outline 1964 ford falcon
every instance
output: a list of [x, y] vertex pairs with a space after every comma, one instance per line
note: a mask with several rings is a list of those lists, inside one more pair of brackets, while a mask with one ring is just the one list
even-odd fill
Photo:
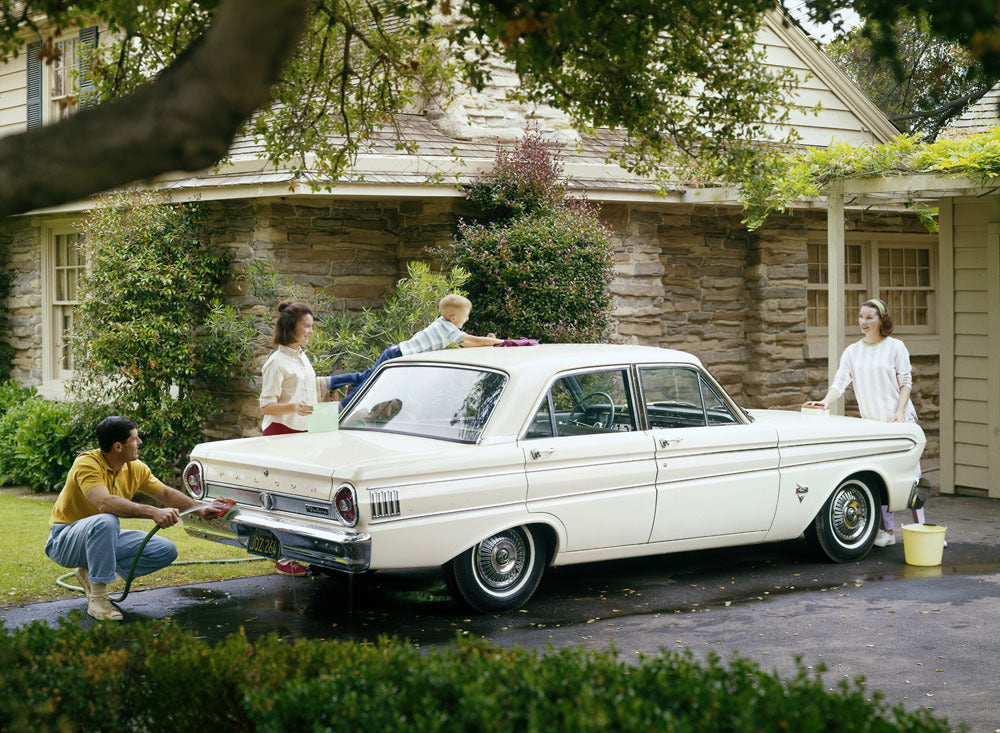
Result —
[[853, 418], [741, 409], [691, 354], [657, 348], [603, 345], [549, 345], [529, 347], [444, 350], [387, 361], [346, 408], [337, 431], [213, 442], [196, 446], [184, 474], [185, 487], [198, 499], [233, 499], [237, 506], [223, 519], [184, 518], [191, 535], [246, 548], [249, 553], [288, 558], [342, 572], [440, 566], [452, 591], [477, 611], [492, 612], [518, 608], [530, 598], [547, 566], [791, 539], [803, 534], [827, 558], [841, 563], [862, 558], [872, 547], [881, 503], [896, 511], [905, 508], [926, 438], [915, 424], [886, 424]]

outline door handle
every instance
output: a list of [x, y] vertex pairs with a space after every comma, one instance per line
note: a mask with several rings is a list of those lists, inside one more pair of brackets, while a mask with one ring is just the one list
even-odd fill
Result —
[[543, 455], [547, 455], [555, 452], [555, 448], [548, 448], [544, 449], [532, 449], [530, 452], [531, 457], [536, 460], [540, 458]]
[[666, 448], [672, 445], [679, 444], [682, 440], [682, 438], [660, 438], [659, 443], [662, 448]]

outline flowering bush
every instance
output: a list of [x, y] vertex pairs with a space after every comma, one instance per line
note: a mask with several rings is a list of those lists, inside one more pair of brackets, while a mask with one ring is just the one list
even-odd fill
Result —
[[582, 199], [566, 199], [566, 188], [560, 177], [563, 169], [538, 134], [530, 133], [511, 151], [498, 150], [496, 167], [470, 187], [469, 197], [495, 220], [489, 223], [460, 223], [457, 240], [438, 253], [449, 266], [463, 268], [470, 276], [465, 288], [475, 307], [466, 330], [473, 333], [495, 332], [502, 337], [528, 337], [550, 342], [582, 342], [602, 340], [609, 328], [611, 304], [609, 286], [613, 277], [613, 250], [609, 231], [599, 219], [597, 207]]
[[562, 179], [563, 168], [556, 156], [552, 154], [544, 140], [537, 132], [529, 131], [518, 145], [509, 150], [498, 145], [494, 167], [489, 172], [479, 174], [473, 184], [468, 187], [467, 197], [479, 206], [488, 217], [500, 220], [526, 215], [539, 211], [549, 212], [562, 207], [566, 194], [566, 187]]

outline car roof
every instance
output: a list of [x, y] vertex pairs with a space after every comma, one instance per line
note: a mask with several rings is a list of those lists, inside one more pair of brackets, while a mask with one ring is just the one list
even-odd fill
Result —
[[602, 344], [546, 344], [534, 346], [498, 348], [486, 347], [446, 349], [416, 354], [389, 360], [380, 369], [404, 368], [409, 364], [424, 364], [433, 363], [461, 365], [465, 367], [496, 369], [506, 373], [510, 377], [504, 393], [484, 431], [484, 439], [518, 435], [534, 411], [550, 380], [557, 375], [568, 371], [635, 364], [681, 364], [701, 366], [700, 359], [686, 352], [647, 346]]
[[545, 344], [533, 346], [513, 347], [484, 347], [447, 349], [411, 355], [399, 359], [409, 361], [428, 361], [457, 363], [501, 369], [506, 371], [541, 370], [551, 374], [569, 369], [594, 367], [632, 363], [680, 363], [702, 365], [698, 358], [686, 352], [649, 346], [606, 344]]

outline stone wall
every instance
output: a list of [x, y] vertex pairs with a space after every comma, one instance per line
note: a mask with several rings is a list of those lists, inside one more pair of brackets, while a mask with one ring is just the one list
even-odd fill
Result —
[[[42, 323], [40, 227], [36, 219], [29, 218], [13, 218], [4, 223], [2, 236], [10, 250], [7, 259], [7, 265], [14, 274], [11, 290], [6, 304], [9, 320], [5, 334], [0, 332], [0, 338], [13, 346], [15, 351], [10, 377], [23, 384], [39, 384], [42, 377]], [[8, 375], [0, 375], [0, 379], [6, 379]]]
[[[612, 285], [615, 314], [615, 341], [662, 346], [695, 352], [739, 403], [747, 407], [797, 409], [807, 398], [823, 396], [827, 385], [826, 358], [807, 359], [805, 319], [806, 299], [806, 238], [809, 231], [826, 231], [825, 212], [807, 211], [772, 216], [762, 231], [746, 232], [740, 208], [709, 205], [608, 204], [601, 213], [614, 234], [616, 278]], [[376, 306], [404, 274], [407, 261], [428, 258], [427, 249], [452, 241], [459, 217], [474, 215], [464, 200], [447, 198], [385, 201], [281, 198], [209, 202], [211, 241], [232, 253], [234, 274], [245, 274], [252, 259], [273, 262], [278, 275], [295, 283], [308, 299], [319, 293], [334, 297], [337, 306], [353, 310]], [[25, 384], [38, 384], [41, 372], [40, 224], [37, 218], [10, 220], [11, 264], [17, 274], [9, 305], [13, 313], [11, 335], [4, 336], [17, 348], [14, 377]], [[235, 384], [209, 425], [210, 438], [225, 438], [259, 433], [259, 375]], [[929, 441], [927, 456], [938, 456], [939, 370], [937, 356], [914, 356], [914, 402]], [[228, 302], [257, 317], [259, 338], [249, 370], [256, 376], [272, 348], [270, 341], [274, 303], [261, 302], [252, 295], [247, 282], [238, 277], [229, 285]], [[848, 215], [847, 228], [862, 231], [923, 232], [916, 216], [865, 213]], [[849, 398], [846, 411], [856, 414], [856, 407]]]

